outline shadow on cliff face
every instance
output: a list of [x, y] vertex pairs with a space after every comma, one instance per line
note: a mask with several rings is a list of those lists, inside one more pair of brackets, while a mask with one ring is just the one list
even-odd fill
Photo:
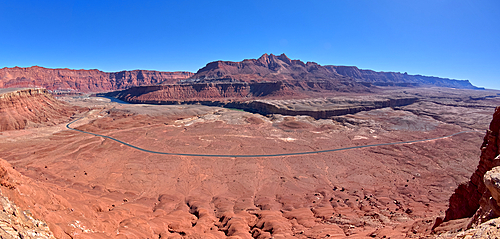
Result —
[[499, 169], [500, 161], [499, 151], [500, 145], [500, 107], [497, 107], [492, 120], [484, 138], [483, 144], [481, 146], [481, 154], [479, 164], [468, 182], [459, 185], [449, 200], [449, 207], [444, 218], [437, 218], [436, 222], [433, 228], [436, 232], [443, 232], [451, 230], [457, 231], [473, 227], [492, 219], [500, 217], [500, 208], [498, 203], [500, 200], [500, 188], [498, 187], [500, 180], [500, 167]]

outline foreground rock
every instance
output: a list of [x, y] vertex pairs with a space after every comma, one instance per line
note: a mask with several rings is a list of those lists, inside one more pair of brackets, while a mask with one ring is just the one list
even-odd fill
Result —
[[446, 231], [456, 232], [467, 229], [470, 229], [457, 235], [449, 232], [441, 237], [474, 238], [497, 238], [500, 234], [500, 227], [497, 219], [500, 215], [500, 166], [499, 146], [500, 140], [500, 107], [498, 107], [483, 142], [481, 149], [481, 155], [478, 167], [467, 183], [461, 184], [450, 198], [450, 204], [443, 222], [439, 217], [433, 229], [440, 234]]
[[492, 121], [485, 137], [484, 136], [484, 141], [481, 147], [481, 156], [478, 167], [470, 179], [470, 181], [465, 184], [461, 184], [450, 199], [450, 207], [447, 211], [444, 221], [446, 221], [468, 217], [470, 217], [474, 215], [479, 207], [480, 199], [483, 197], [487, 197], [490, 195], [483, 180], [485, 173], [494, 167], [499, 165], [498, 150], [500, 119], [500, 108], [497, 108]]
[[[33, 215], [31, 210], [24, 205], [24, 209], [18, 206], [7, 197], [7, 195], [15, 200], [20, 199], [19, 202], [25, 202], [26, 198], [25, 197], [36, 191], [40, 191], [37, 185], [28, 179], [19, 174], [17, 171], [13, 170], [11, 165], [6, 162], [2, 159], [0, 159], [0, 206], [2, 210], [0, 212], [0, 238], [10, 239], [21, 238], [53, 239], [54, 237], [46, 222], [45, 222], [36, 218], [41, 215]], [[23, 192], [28, 194], [23, 196]]]

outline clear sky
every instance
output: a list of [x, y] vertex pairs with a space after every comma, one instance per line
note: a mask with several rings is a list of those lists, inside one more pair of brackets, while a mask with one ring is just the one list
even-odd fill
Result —
[[263, 53], [286, 54], [289, 58], [316, 62], [323, 65], [355, 65], [362, 69], [403, 72], [459, 79], [467, 79], [477, 86], [500, 89], [500, 1], [446, 0], [405, 0], [283, 1], [276, 0], [256, 1], [114, 1], [110, 0], [92, 1], [44, 1], [0, 0], [0, 67], [27, 66], [37, 65], [51, 68], [96, 69], [111, 71], [142, 69], [169, 71], [196, 71], [207, 63], [216, 60], [240, 61], [244, 59], [259, 58]]

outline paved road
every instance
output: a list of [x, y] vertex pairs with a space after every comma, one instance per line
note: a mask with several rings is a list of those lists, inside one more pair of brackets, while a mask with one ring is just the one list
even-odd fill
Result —
[[460, 134], [474, 132], [479, 132], [477, 131], [463, 131], [459, 132], [449, 135], [434, 138], [417, 140], [400, 142], [386, 143], [357, 146], [341, 148], [324, 150], [315, 151], [311, 151], [291, 153], [272, 154], [252, 155], [231, 155], [209, 154], [201, 154], [179, 153], [160, 152], [151, 150], [149, 150], [132, 145], [112, 137], [84, 131], [73, 128], [69, 126], [85, 117], [81, 117], [67, 124], [65, 128], [83, 133], [109, 139], [132, 148], [145, 152], [156, 154], [179, 156], [204, 157], [214, 157], [237, 158], [267, 157], [293, 156], [315, 154], [332, 152], [341, 151], [364, 148], [392, 145], [406, 144], [429, 141], [434, 140], [442, 139], [455, 136]]

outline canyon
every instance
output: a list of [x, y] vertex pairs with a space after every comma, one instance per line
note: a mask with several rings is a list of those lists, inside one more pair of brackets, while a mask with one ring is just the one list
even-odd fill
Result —
[[[443, 78], [412, 75], [390, 72], [378, 72], [367, 70], [361, 70], [356, 67], [342, 66], [322, 66], [313, 62], [305, 63], [299, 60], [291, 60], [284, 54], [278, 56], [265, 54], [257, 59], [248, 59], [240, 62], [218, 61], [209, 63], [195, 74], [186, 79], [180, 80], [175, 84], [164, 84], [132, 87], [122, 90], [97, 95], [112, 97], [131, 103], [164, 104], [197, 104], [235, 108], [263, 114], [308, 115], [318, 119], [366, 110], [387, 107], [404, 106], [415, 102], [420, 98], [406, 93], [403, 89], [409, 89], [425, 87], [441, 87], [459, 89], [479, 89], [465, 80], [455, 80]], [[382, 95], [379, 99], [371, 99], [363, 100], [364, 95]], [[281, 100], [285, 101], [294, 100], [296, 105], [276, 103]], [[401, 91], [399, 95], [384, 95], [388, 91]], [[359, 101], [351, 108], [345, 101]], [[308, 99], [322, 99], [323, 103], [313, 100]], [[304, 104], [300, 100], [308, 102]]]
[[217, 61], [208, 64], [195, 73], [135, 70], [110, 73], [94, 70], [49, 69], [40, 67], [0, 69], [0, 151], [0, 237], [7, 238], [424, 238], [493, 238], [498, 235], [500, 188], [499, 147], [500, 91], [477, 88], [467, 81], [390, 72], [378, 72], [345, 66], [322, 66], [316, 63], [290, 59], [285, 55], [264, 54], [259, 58], [239, 62]]
[[[448, 202], [456, 187], [467, 180], [478, 163], [482, 139], [500, 98], [497, 91], [460, 90], [444, 88], [390, 88], [385, 91], [385, 97], [405, 96], [417, 100], [401, 106], [390, 106], [345, 113], [330, 117], [314, 117], [302, 115], [260, 114], [198, 104], [153, 105], [149, 104], [123, 104], [107, 98], [83, 96], [63, 96], [36, 98], [38, 94], [48, 94], [44, 90], [18, 89], [5, 92], [11, 101], [30, 102], [23, 98], [31, 90], [33, 99], [58, 107], [64, 119], [55, 123], [27, 124], [22, 128], [2, 131], [0, 135], [1, 166], [5, 172], [0, 185], [2, 193], [19, 213], [29, 214], [33, 221], [21, 221], [10, 216], [11, 228], [28, 228], [34, 222], [48, 226], [37, 233], [58, 238], [320, 238], [328, 237], [363, 238], [435, 237], [447, 222], [433, 229], [438, 218], [445, 218]], [[137, 150], [109, 139], [70, 130], [64, 126], [73, 121], [72, 128], [114, 138], [141, 148], [162, 152], [225, 155], [258, 155], [316, 151], [355, 146], [435, 138], [463, 131], [469, 132], [447, 138], [407, 144], [355, 149], [338, 152], [291, 156], [242, 158], [232, 157], [196, 157], [153, 154]], [[368, 95], [345, 98], [344, 106], [353, 107], [383, 99], [380, 94]], [[290, 99], [286, 100], [268, 100], [282, 108], [314, 106], [312, 99]], [[340, 101], [315, 99], [318, 108], [325, 102], [341, 106]], [[16, 103], [14, 109], [39, 107], [35, 104]], [[29, 119], [29, 114], [18, 114]]]

